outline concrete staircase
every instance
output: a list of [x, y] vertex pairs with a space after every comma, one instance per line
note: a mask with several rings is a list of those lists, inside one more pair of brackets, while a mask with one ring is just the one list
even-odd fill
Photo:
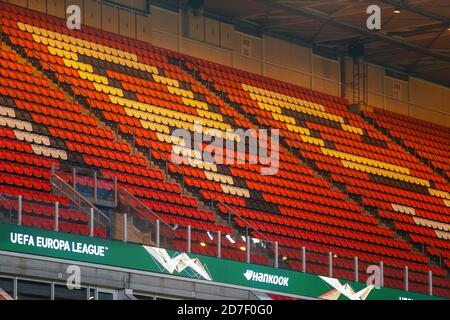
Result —
[[[314, 163], [310, 163], [307, 159], [303, 159], [301, 155], [295, 150], [294, 150], [287, 145], [282, 137], [280, 137], [280, 143], [286, 150], [288, 154], [297, 158], [301, 164], [310, 168], [314, 171], [316, 177], [331, 182], [331, 190], [340, 191], [346, 194], [346, 201], [363, 207], [362, 214], [368, 216], [376, 217], [378, 220], [378, 226], [383, 228], [392, 230], [395, 234], [395, 239], [406, 242], [411, 244], [412, 250], [413, 252], [427, 256], [431, 261], [430, 266], [441, 267], [433, 261], [432, 257], [422, 250], [417, 249], [415, 243], [408, 237], [399, 234], [393, 225], [389, 225], [382, 221], [378, 215], [367, 210], [359, 203], [350, 197], [345, 187], [342, 187], [333, 182], [331, 178], [320, 173], [315, 166]], [[242, 116], [239, 118], [247, 120], [254, 124], [255, 129], [258, 129], [258, 124], [252, 116], [246, 117], [243, 116], [244, 112], [239, 106], [231, 104], [223, 94], [219, 95], [210, 88], [200, 79], [196, 78], [198, 84], [209, 90], [214, 97], [220, 99], [229, 107], [237, 111]], [[182, 68], [184, 73], [195, 76], [185, 69], [187, 68]], [[406, 152], [410, 152], [404, 148]], [[389, 135], [388, 135], [391, 139], [393, 138]]]
[[397, 138], [388, 130], [379, 125], [375, 120], [363, 114], [360, 114], [361, 117], [368, 122], [382, 134], [386, 135], [392, 142], [402, 147], [403, 151], [411, 156], [415, 157], [421, 164], [430, 168], [433, 170], [433, 174], [445, 178], [448, 184], [450, 177], [445, 174], [442, 170], [433, 165], [433, 164], [429, 159], [422, 157], [418, 154], [417, 149], [412, 148], [407, 146], [402, 139]]
[[[69, 92], [59, 86], [55, 77], [40, 70], [40, 66], [27, 60], [25, 56], [2, 41], [2, 49], [17, 54], [18, 62], [31, 67], [34, 75], [47, 80], [50, 88], [63, 93], [66, 100], [79, 106], [81, 114], [95, 118], [99, 128], [113, 132], [116, 141], [128, 145], [132, 155], [143, 157], [147, 160], [148, 168], [160, 171], [163, 175], [166, 182], [178, 185], [182, 191], [181, 195], [184, 196], [194, 198], [197, 202], [199, 210], [213, 212], [216, 220], [214, 224], [228, 226], [232, 228], [234, 233], [239, 234], [239, 232], [233, 225], [229, 225], [226, 220], [222, 219], [217, 210], [212, 208], [198, 195], [187, 189], [183, 184], [180, 177], [175, 177], [175, 174], [167, 171], [166, 168], [150, 159], [149, 154], [145, 154], [133, 145], [133, 141], [128, 139], [119, 133], [116, 128], [109, 125], [82, 103], [78, 99], [74, 98], [73, 92]], [[151, 234], [138, 229], [129, 224], [128, 229], [129, 231], [128, 236], [131, 241], [146, 243], [151, 243]], [[123, 231], [121, 226], [122, 223], [120, 214], [115, 229], [117, 239], [121, 239]]]

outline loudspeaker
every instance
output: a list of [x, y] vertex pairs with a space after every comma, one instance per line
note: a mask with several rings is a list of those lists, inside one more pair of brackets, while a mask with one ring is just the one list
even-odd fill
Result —
[[349, 45], [349, 55], [353, 58], [359, 58], [365, 55], [365, 49], [364, 44], [360, 43], [353, 43]]

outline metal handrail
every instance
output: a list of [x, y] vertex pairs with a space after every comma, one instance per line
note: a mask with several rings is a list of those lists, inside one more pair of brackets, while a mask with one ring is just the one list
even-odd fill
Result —
[[[129, 197], [135, 201], [140, 205], [148, 212], [155, 216], [158, 220], [162, 222], [173, 231], [175, 229], [172, 227], [157, 214], [149, 208], [133, 195], [129, 191], [122, 187], [118, 192], [119, 195], [120, 190], [123, 190]], [[56, 73], [69, 84], [71, 83], [66, 75], [58, 73], [56, 69], [50, 64], [46, 62], [46, 66], [52, 71]], [[56, 175], [57, 178], [70, 189], [72, 189], [79, 197], [79, 199], [82, 199], [87, 203], [91, 204], [87, 199], [80, 194], [69, 185], [66, 182]], [[82, 88], [76, 87], [77, 90], [82, 93], [85, 97], [89, 97], [86, 91]], [[41, 53], [32, 49], [28, 51], [33, 53], [39, 57], [41, 57]], [[93, 205], [91, 206], [100, 213], [104, 217], [109, 220], [104, 214]], [[159, 154], [161, 155], [160, 151], [154, 150]], [[41, 63], [42, 69], [44, 69], [44, 65]], [[92, 113], [92, 109], [90, 105], [90, 113]], [[135, 134], [133, 134], [133, 138], [135, 139]], [[76, 94], [74, 90], [74, 96]], [[75, 202], [72, 198], [71, 200]], [[120, 199], [116, 199], [117, 201]], [[28, 59], [28, 54], [27, 57]], [[58, 81], [59, 83], [59, 78]]]
[[248, 230], [249, 228], [261, 236], [261, 239], [258, 240], [264, 240], [270, 242], [267, 237], [260, 232], [249, 222], [245, 219], [233, 209], [222, 201], [220, 200], [214, 200], [213, 198], [212, 203], [217, 202], [223, 205], [224, 206], [235, 215], [245, 223], [247, 230], [247, 236], [248, 234]]
[[[97, 184], [101, 181], [108, 182], [115, 184], [117, 179], [116, 175], [112, 178], [106, 177], [100, 172], [102, 171], [90, 168], [61, 164], [58, 170], [52, 168], [52, 173], [61, 175], [64, 174], [72, 174], [72, 181], [71, 182], [75, 190], [77, 189], [75, 182], [78, 181], [78, 177], [85, 178], [93, 179], [94, 183], [93, 190], [94, 196], [93, 194], [94, 202], [98, 200], [96, 196], [97, 193], [100, 188]], [[113, 191], [116, 192], [117, 187], [114, 185]], [[116, 202], [116, 199], [111, 200]]]
[[[143, 207], [144, 211], [152, 214], [155, 218], [161, 222], [174, 232], [177, 228], [173, 227], [167, 222], [159, 216], [156, 212], [151, 209], [146, 205], [139, 199], [129, 192], [126, 188], [122, 187], [120, 187], [118, 191], [118, 201], [119, 199], [118, 206], [119, 209], [120, 205], [120, 201], [122, 197], [123, 193], [129, 198], [136, 202], [139, 206]], [[133, 208], [137, 209], [137, 206], [133, 206]], [[131, 203], [129, 202], [131, 201], [126, 201], [127, 204]], [[141, 211], [143, 210], [138, 210]]]
[[[57, 71], [50, 63], [46, 63], [46, 66], [53, 72], [64, 79], [69, 85], [71, 83], [70, 82], [68, 78], [65, 74], [61, 74], [57, 72]], [[82, 88], [76, 87], [76, 89], [82, 93], [85, 97], [89, 97], [89, 96], [86, 91]], [[41, 53], [33, 49], [28, 49], [28, 51], [33, 53], [38, 56], [41, 57]], [[133, 138], [133, 148], [135, 148], [136, 134], [135, 136], [134, 130], [129, 130], [134, 133], [132, 134]], [[155, 152], [165, 159], [165, 154], [163, 157], [163, 153], [157, 150], [151, 150], [151, 152]], [[184, 176], [184, 172], [183, 172], [176, 166], [174, 166], [176, 171], [183, 176]], [[90, 113], [92, 113], [92, 109], [91, 105], [89, 105], [89, 109]], [[130, 126], [123, 124], [121, 125], [123, 125], [129, 129], [130, 129]], [[164, 160], [166, 161], [167, 171], [168, 169], [168, 160]], [[42, 63], [41, 65], [44, 70], [44, 66]], [[74, 90], [74, 95], [76, 95], [75, 91]], [[27, 61], [28, 59], [28, 53], [27, 55]]]
[[[50, 182], [53, 187], [63, 195], [69, 199], [73, 203], [83, 212], [89, 217], [91, 213], [90, 210], [93, 209], [95, 214], [96, 212], [99, 218], [100, 217], [105, 219], [105, 221], [109, 221], [109, 217], [100, 210], [92, 203], [77, 191], [59, 176], [55, 174], [53, 174], [50, 179]], [[98, 219], [97, 219], [99, 223], [104, 224]], [[84, 208], [82, 204], [87, 205]], [[67, 192], [68, 189], [71, 192]]]
[[[89, 204], [93, 209], [98, 211], [101, 215], [107, 218], [104, 214], [93, 205], [85, 198], [81, 195], [62, 179], [58, 175], [53, 175], [50, 179], [52, 184], [55, 188], [59, 187], [51, 180], [55, 180], [59, 182], [68, 189], [72, 191], [79, 196], [79, 200], [82, 200]], [[221, 204], [235, 215], [249, 227], [264, 238], [266, 240], [268, 239], [261, 233], [254, 228], [251, 223], [250, 223], [229, 206], [220, 200], [212, 200], [213, 204], [217, 202]], [[168, 223], [161, 219], [154, 211], [149, 208], [133, 195], [124, 188], [119, 189], [124, 191], [131, 197], [141, 205], [149, 212], [159, 219], [161, 221], [167, 225], [173, 230]], [[7, 199], [0, 194], [0, 201], [5, 202], [10, 206], [11, 211], [14, 207], [10, 200]], [[77, 90], [82, 93], [89, 97], [84, 89], [76, 87]], [[46, 63], [49, 69], [54, 72], [56, 71], [54, 67], [48, 63]], [[26, 49], [30, 52], [34, 52], [40, 57], [41, 55], [38, 51], [34, 50]], [[63, 74], [58, 74], [60, 77], [67, 80], [68, 78]], [[151, 150], [162, 156], [163, 153], [157, 150]], [[0, 27], [0, 36], [4, 36], [2, 30]], [[176, 171], [181, 173], [179, 168], [175, 165]], [[67, 197], [73, 201], [71, 197], [67, 196]], [[63, 192], [62, 188], [58, 189]], [[43, 70], [44, 68], [43, 64], [42, 66]], [[73, 95], [76, 95], [75, 91]], [[80, 206], [81, 210], [83, 208]], [[88, 214], [88, 212], [84, 212]], [[28, 54], [27, 59], [28, 61]]]
[[13, 214], [14, 204], [8, 199], [4, 197], [4, 196], [0, 194], [0, 202], [2, 203], [6, 203], [8, 207], [7, 206], [7, 210], [9, 210], [8, 214], [10, 215], [10, 218]]
[[[89, 96], [86, 91], [82, 88], [76, 87], [76, 89], [80, 91], [85, 97], [89, 97]], [[58, 71], [51, 65], [52, 64], [47, 63], [46, 64], [51, 71], [56, 72]], [[41, 53], [37, 51], [32, 49], [27, 49], [31, 52], [37, 55], [37, 56], [41, 56]], [[57, 75], [58, 75], [64, 79], [69, 83], [70, 83], [68, 78], [63, 74], [57, 73]], [[184, 176], [184, 172], [181, 171], [178, 167], [174, 166], [177, 172], [182, 175]], [[164, 154], [157, 150], [152, 150], [150, 151], [155, 152], [161, 156]], [[129, 130], [134, 133], [133, 134], [133, 140], [135, 144], [135, 138], [134, 130]], [[89, 104], [89, 109], [90, 113], [92, 113], [92, 109], [90, 105]], [[123, 124], [125, 127], [130, 128], [129, 126]], [[41, 68], [44, 68], [43, 64]], [[76, 95], [75, 91], [73, 95]], [[166, 160], [166, 164], [167, 162], [169, 160]], [[135, 147], [135, 145], [132, 146]], [[27, 57], [28, 59], [28, 54]], [[166, 157], [161, 157], [164, 158]], [[167, 169], [168, 171], [168, 166]]]
[[4, 195], [0, 194], [0, 201], [6, 202], [6, 203], [12, 207], [13, 207], [13, 205], [11, 201], [3, 196]]
[[[235, 215], [241, 219], [245, 224], [248, 230], [248, 228], [249, 228], [254, 231], [259, 235], [261, 236], [261, 240], [269, 241], [266, 236], [265, 236], [260, 232], [249, 222], [234, 210], [226, 204], [220, 200], [212, 200], [214, 204], [215, 201], [220, 203], [223, 205]], [[154, 152], [160, 155], [163, 160], [164, 158], [166, 162], [166, 166], [168, 165], [169, 161], [170, 160], [165, 159], [165, 154], [157, 150], [150, 150], [150, 152]], [[173, 168], [184, 177], [184, 172], [176, 165], [174, 165]], [[130, 127], [126, 125], [123, 125], [128, 128], [130, 132], [133, 132], [132, 135], [135, 142], [135, 137], [134, 130], [130, 130]]]

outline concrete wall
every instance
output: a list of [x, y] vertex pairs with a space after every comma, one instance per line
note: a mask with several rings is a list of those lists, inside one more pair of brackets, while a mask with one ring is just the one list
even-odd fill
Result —
[[83, 0], [83, 6], [82, 10], [83, 14], [83, 23], [89, 26], [91, 26], [97, 28], [101, 28], [102, 26], [103, 19], [102, 18], [102, 14], [101, 10], [102, 8], [101, 4], [93, 0]]
[[[340, 62], [313, 54], [312, 49], [266, 36], [259, 38], [237, 31], [232, 25], [203, 17], [195, 17], [185, 12], [179, 13], [153, 6], [151, 8], [151, 15], [147, 16], [101, 4], [93, 0], [8, 0], [13, 3], [58, 16], [64, 16], [64, 8], [71, 3], [81, 5], [84, 13], [83, 20], [85, 24], [148, 42], [158, 46], [199, 57], [229, 66], [263, 75], [334, 95], [340, 95]], [[444, 125], [450, 126], [450, 89], [420, 79], [412, 78], [405, 82], [385, 76], [385, 70], [379, 66], [368, 65], [368, 104]], [[351, 81], [351, 60], [346, 58], [346, 82]], [[346, 90], [346, 96], [352, 101], [352, 90]]]
[[65, 2], [60, 0], [47, 0], [47, 13], [51, 15], [58, 16], [56, 17], [64, 18], [66, 14], [66, 11]]
[[181, 22], [178, 13], [174, 13], [174, 12], [152, 6], [151, 8], [152, 14], [152, 21], [151, 25], [152, 31], [152, 44], [165, 48], [172, 50], [179, 51], [181, 44]]
[[117, 8], [102, 4], [100, 13], [101, 15], [101, 28], [106, 31], [114, 33], [119, 33], [119, 9]]

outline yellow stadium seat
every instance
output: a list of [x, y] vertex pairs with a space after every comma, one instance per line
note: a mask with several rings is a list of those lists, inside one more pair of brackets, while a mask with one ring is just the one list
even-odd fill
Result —
[[69, 41], [69, 37], [67, 35], [63, 34], [62, 35], [62, 40], [60, 41], [67, 43], [71, 42]]
[[62, 35], [59, 33], [54, 33], [54, 39], [58, 41], [62, 41], [63, 39], [62, 40]]
[[38, 35], [42, 34], [40, 33], [40, 29], [38, 27], [32, 26], [29, 29], [27, 26], [27, 31], [37, 35]]
[[54, 47], [60, 50], [64, 50], [64, 43], [59, 41], [55, 41], [53, 44], [53, 48]]
[[[34, 41], [38, 43], [42, 43], [46, 45], [48, 44], [48, 40], [47, 42], [46, 39], [36, 35], [33, 35], [33, 37]], [[44, 41], [46, 41], [46, 42], [45, 44]]]

